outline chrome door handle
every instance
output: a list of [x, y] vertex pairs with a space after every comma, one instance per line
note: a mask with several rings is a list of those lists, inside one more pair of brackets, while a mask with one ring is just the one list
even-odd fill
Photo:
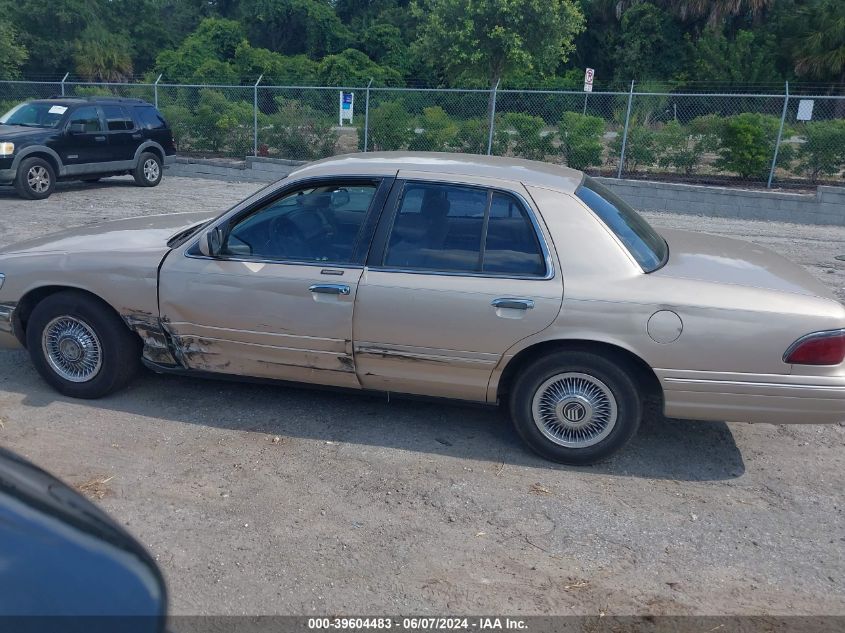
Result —
[[94, 139], [95, 141], [102, 142], [106, 140], [106, 137], [104, 136], [95, 136]]
[[316, 284], [309, 287], [309, 291], [313, 293], [321, 294], [350, 295], [350, 288], [348, 285], [340, 284]]
[[529, 299], [515, 298], [499, 298], [492, 301], [491, 304], [494, 308], [503, 308], [523, 310], [534, 309], [534, 301]]

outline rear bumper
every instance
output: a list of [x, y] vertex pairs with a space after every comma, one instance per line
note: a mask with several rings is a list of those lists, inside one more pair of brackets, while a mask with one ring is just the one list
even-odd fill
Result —
[[735, 374], [665, 370], [655, 370], [664, 388], [665, 414], [673, 418], [780, 424], [814, 424], [845, 422], [845, 376], [819, 376], [752, 374]]

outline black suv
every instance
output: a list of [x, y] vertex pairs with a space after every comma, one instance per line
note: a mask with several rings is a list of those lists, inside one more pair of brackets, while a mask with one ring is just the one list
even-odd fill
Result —
[[20, 196], [31, 199], [46, 199], [53, 191], [57, 180], [79, 180], [93, 182], [105, 176], [132, 174], [138, 186], [155, 186], [161, 181], [164, 165], [175, 155], [175, 147], [169, 125], [153, 105], [137, 99], [98, 97], [86, 98], [66, 98], [62, 97], [26, 102], [16, 106], [0, 118], [0, 184], [13, 184]]

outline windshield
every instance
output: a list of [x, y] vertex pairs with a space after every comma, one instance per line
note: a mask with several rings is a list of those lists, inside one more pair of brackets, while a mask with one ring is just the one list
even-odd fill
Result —
[[645, 272], [651, 272], [663, 266], [668, 258], [668, 246], [664, 239], [628, 204], [607, 188], [591, 178], [587, 177], [575, 193], [619, 238]]
[[0, 124], [44, 128], [53, 128], [57, 127], [68, 107], [63, 105], [52, 103], [44, 103], [34, 102], [20, 104], [14, 107], [0, 118]]

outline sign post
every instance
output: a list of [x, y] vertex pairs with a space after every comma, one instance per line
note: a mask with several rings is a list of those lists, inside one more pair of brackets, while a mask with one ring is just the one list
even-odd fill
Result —
[[584, 105], [583, 114], [586, 116], [588, 93], [592, 92], [593, 86], [594, 76], [595, 72], [593, 68], [586, 68], [585, 72], [584, 85], [583, 90], [585, 93]]
[[344, 120], [346, 120], [351, 124], [353, 119], [354, 101], [354, 93], [348, 92], [340, 91], [339, 98], [339, 124], [342, 128]]

